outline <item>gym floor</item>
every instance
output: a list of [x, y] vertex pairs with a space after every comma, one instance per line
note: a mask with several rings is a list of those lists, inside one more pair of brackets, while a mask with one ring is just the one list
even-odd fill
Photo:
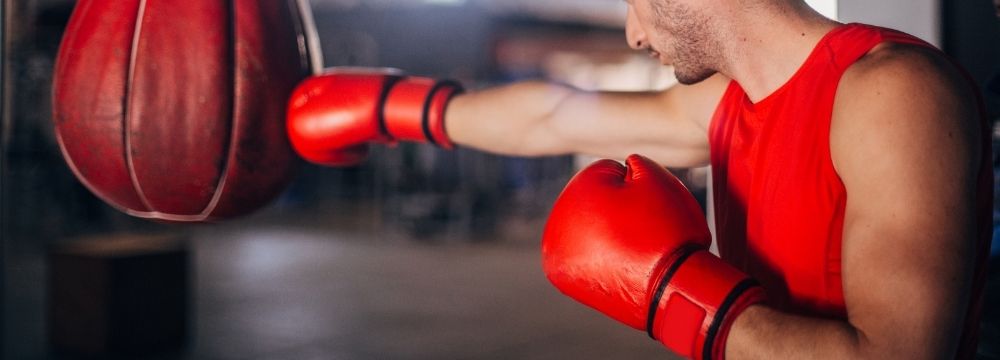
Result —
[[[414, 241], [401, 232], [379, 231], [366, 215], [321, 219], [298, 216], [295, 220], [270, 221], [266, 216], [199, 231], [192, 240], [195, 259], [195, 327], [192, 345], [183, 358], [204, 359], [572, 359], [670, 358], [670, 354], [643, 333], [621, 325], [559, 294], [542, 273], [537, 239], [541, 223], [524, 220], [500, 236], [510, 239], [480, 239], [476, 242], [443, 240], [432, 243]], [[364, 214], [366, 210], [346, 209], [343, 213]]]

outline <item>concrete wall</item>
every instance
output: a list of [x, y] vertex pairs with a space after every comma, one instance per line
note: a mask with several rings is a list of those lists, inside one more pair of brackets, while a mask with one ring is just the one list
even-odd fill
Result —
[[942, 33], [941, 35], [939, 0], [840, 0], [838, 6], [839, 19], [843, 22], [858, 22], [894, 28], [911, 34], [941, 47]]

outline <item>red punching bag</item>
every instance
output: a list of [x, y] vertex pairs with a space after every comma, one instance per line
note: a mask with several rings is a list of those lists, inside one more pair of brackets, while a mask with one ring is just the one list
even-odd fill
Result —
[[54, 75], [54, 116], [57, 138], [67, 164], [83, 184], [104, 201], [132, 216], [178, 222], [213, 221], [246, 214], [266, 204], [283, 190], [292, 177], [296, 161], [285, 134], [285, 105], [293, 87], [310, 72], [303, 32], [302, 2], [289, 0], [80, 0], [76, 5], [60, 47]]

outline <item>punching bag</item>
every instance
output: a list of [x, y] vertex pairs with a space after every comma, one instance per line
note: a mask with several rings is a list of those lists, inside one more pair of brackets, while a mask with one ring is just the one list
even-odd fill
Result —
[[66, 161], [78, 179], [97, 196], [114, 207], [133, 216], [175, 222], [197, 222], [219, 220], [246, 214], [262, 207], [282, 192], [292, 177], [296, 161], [285, 134], [285, 106], [292, 89], [311, 70], [303, 33], [303, 2], [290, 0], [80, 0], [76, 5], [60, 46], [54, 77], [54, 117], [57, 139]]

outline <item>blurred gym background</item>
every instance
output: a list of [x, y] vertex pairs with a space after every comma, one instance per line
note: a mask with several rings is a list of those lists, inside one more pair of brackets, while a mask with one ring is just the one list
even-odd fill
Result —
[[[0, 354], [4, 359], [97, 358], [212, 359], [573, 359], [670, 358], [654, 341], [556, 293], [541, 274], [538, 244], [549, 206], [573, 172], [590, 159], [569, 156], [533, 159], [502, 157], [464, 149], [451, 152], [413, 145], [377, 149], [363, 166], [335, 170], [303, 164], [293, 186], [269, 207], [246, 218], [209, 225], [188, 226], [160, 224], [126, 217], [99, 201], [77, 182], [62, 159], [53, 136], [50, 99], [53, 61], [73, 0], [3, 0], [2, 113], [0, 172], [0, 291]], [[312, 0], [327, 66], [388, 66], [415, 74], [458, 79], [473, 89], [529, 78], [548, 78], [588, 89], [644, 90], [672, 85], [672, 72], [626, 47], [623, 34], [624, 2], [617, 0]], [[935, 43], [964, 64], [985, 89], [994, 119], [1000, 119], [1000, 6], [987, 0], [816, 0], [809, 3], [832, 17], [899, 28]], [[981, 352], [984, 358], [1000, 357], [998, 266], [993, 266]], [[679, 171], [704, 205], [707, 170]], [[124, 298], [133, 306], [112, 305]]]

